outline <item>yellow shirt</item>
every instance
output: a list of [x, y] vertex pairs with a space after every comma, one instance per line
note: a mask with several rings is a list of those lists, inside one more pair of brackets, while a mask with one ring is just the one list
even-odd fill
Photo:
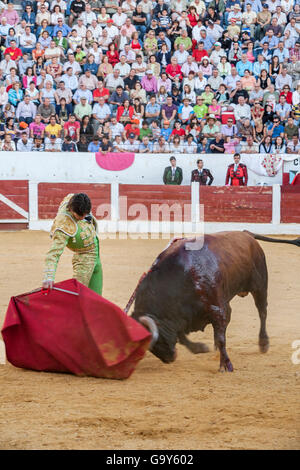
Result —
[[48, 124], [45, 129], [46, 133], [49, 133], [49, 135], [55, 135], [56, 137], [60, 137], [60, 133], [62, 129], [62, 126], [60, 124], [56, 124], [53, 126], [50, 124]]

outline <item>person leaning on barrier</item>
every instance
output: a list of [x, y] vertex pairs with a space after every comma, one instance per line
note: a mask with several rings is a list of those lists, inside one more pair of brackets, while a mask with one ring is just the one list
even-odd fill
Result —
[[202, 185], [211, 185], [214, 179], [209, 169], [203, 168], [203, 160], [198, 158], [197, 163], [197, 169], [193, 170], [191, 173], [191, 182], [199, 182], [201, 186]]
[[164, 171], [163, 180], [164, 184], [169, 185], [180, 185], [182, 182], [183, 176], [181, 167], [177, 167], [176, 160], [175, 156], [171, 156], [170, 159], [171, 166], [166, 167]]

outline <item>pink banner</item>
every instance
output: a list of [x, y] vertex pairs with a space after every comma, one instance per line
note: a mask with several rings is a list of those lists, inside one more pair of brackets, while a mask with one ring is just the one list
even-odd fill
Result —
[[113, 171], [119, 171], [124, 170], [130, 167], [133, 163], [135, 158], [135, 154], [127, 152], [121, 153], [111, 153], [103, 154], [97, 151], [96, 156], [96, 161], [99, 166], [103, 169]]

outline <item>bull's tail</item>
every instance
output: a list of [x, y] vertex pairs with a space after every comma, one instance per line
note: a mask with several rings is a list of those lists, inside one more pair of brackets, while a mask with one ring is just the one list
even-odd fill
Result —
[[244, 230], [244, 231], [253, 237], [258, 240], [269, 242], [279, 243], [283, 243], [292, 244], [297, 246], [300, 247], [300, 237], [296, 239], [292, 240], [279, 239], [275, 238], [267, 237], [257, 234], [255, 234], [246, 230]]

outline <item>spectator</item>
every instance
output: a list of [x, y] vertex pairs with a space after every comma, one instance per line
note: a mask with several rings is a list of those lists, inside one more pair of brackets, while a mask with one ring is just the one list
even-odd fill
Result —
[[28, 95], [26, 96], [25, 96], [23, 101], [18, 104], [16, 112], [16, 118], [20, 121], [24, 121], [28, 124], [30, 124], [33, 120], [36, 114], [36, 105], [30, 101], [30, 97]]
[[61, 139], [54, 134], [47, 137], [45, 139], [45, 151], [48, 152], [61, 152], [62, 148], [62, 143]]
[[21, 139], [18, 140], [17, 145], [17, 151], [28, 152], [32, 151], [32, 148], [33, 144], [31, 139], [29, 139], [26, 132], [23, 132], [22, 135]]
[[76, 116], [73, 114], [71, 114], [68, 121], [64, 124], [64, 134], [65, 136], [69, 136], [73, 142], [78, 142], [80, 137], [80, 122], [76, 120]]

